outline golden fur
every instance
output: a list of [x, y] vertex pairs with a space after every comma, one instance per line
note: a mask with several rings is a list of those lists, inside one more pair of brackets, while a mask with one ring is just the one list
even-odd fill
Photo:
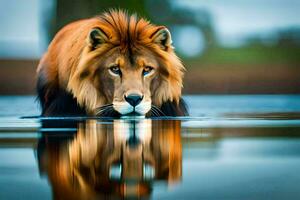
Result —
[[[144, 19], [140, 19], [135, 15], [128, 16], [126, 12], [114, 10], [95, 17], [74, 22], [66, 26], [59, 31], [49, 46], [48, 50], [42, 58], [39, 64], [37, 71], [40, 82], [38, 87], [43, 89], [40, 99], [43, 104], [47, 104], [52, 99], [57, 98], [58, 94], [55, 94], [55, 90], [60, 90], [68, 92], [76, 99], [78, 104], [85, 109], [87, 113], [94, 114], [96, 108], [117, 101], [123, 101], [124, 94], [129, 90], [140, 91], [145, 97], [145, 101], [147, 100], [157, 107], [168, 101], [178, 104], [181, 97], [182, 82], [184, 67], [180, 60], [174, 52], [170, 35], [168, 30], [163, 26], [157, 26]], [[124, 80], [128, 78], [128, 81], [120, 81], [115, 78], [110, 76], [107, 69], [111, 63], [116, 63], [122, 67]], [[155, 74], [143, 79], [133, 75], [137, 70], [139, 74], [144, 66], [150, 64], [155, 70]], [[100, 30], [95, 39], [91, 34], [94, 29]]]
[[[164, 181], [171, 185], [175, 184], [181, 180], [182, 172], [182, 145], [180, 133], [181, 129], [180, 121], [172, 120], [154, 120], [144, 119], [144, 120], [132, 122], [120, 120], [116, 120], [111, 124], [102, 124], [95, 120], [92, 120], [80, 123], [76, 134], [72, 139], [59, 143], [62, 140], [53, 139], [53, 133], [46, 137], [44, 147], [43, 154], [38, 156], [41, 158], [40, 167], [47, 175], [52, 188], [54, 199], [93, 199], [103, 197], [110, 199], [122, 197], [139, 197], [148, 196], [151, 192], [152, 183], [156, 181]], [[122, 176], [117, 180], [110, 177], [109, 173], [111, 166], [117, 163], [122, 163]], [[128, 138], [125, 133], [132, 130], [131, 123], [135, 123], [135, 130], [140, 139], [135, 146], [131, 146]], [[149, 181], [145, 181], [143, 174], [143, 163], [149, 163], [154, 169], [154, 177]], [[134, 187], [134, 190], [128, 190], [128, 187]], [[128, 185], [127, 180], [132, 181]]]

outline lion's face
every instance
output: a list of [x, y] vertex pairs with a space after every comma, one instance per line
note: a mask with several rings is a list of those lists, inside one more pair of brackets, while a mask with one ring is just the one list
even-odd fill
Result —
[[144, 116], [151, 108], [151, 87], [153, 79], [158, 76], [159, 70], [159, 65], [153, 54], [145, 49], [139, 51], [137, 50], [130, 55], [122, 54], [120, 48], [115, 48], [110, 55], [100, 68], [104, 69], [96, 76], [99, 76], [99, 85], [103, 85], [103, 90], [104, 96], [108, 99], [108, 103], [112, 103], [114, 109], [122, 115], [135, 112]]
[[[86, 46], [83, 48], [77, 68], [71, 74], [68, 86], [69, 91], [73, 93], [79, 104], [85, 107], [89, 113], [98, 114], [109, 112], [113, 109], [122, 115], [124, 115], [134, 112], [141, 115], [147, 114], [150, 110], [152, 106], [159, 106], [166, 101], [178, 101], [181, 94], [183, 67], [173, 50], [170, 32], [165, 27], [152, 25], [148, 22], [141, 19], [139, 21], [133, 16], [127, 18], [121, 13], [116, 13], [115, 16], [105, 16], [99, 20], [102, 22], [89, 30]], [[119, 28], [112, 24], [117, 23], [125, 25]]]

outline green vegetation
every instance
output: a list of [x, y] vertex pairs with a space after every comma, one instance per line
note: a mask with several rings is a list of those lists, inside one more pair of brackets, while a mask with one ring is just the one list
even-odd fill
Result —
[[192, 63], [198, 62], [202, 64], [248, 64], [246, 65], [253, 64], [265, 64], [288, 65], [299, 65], [300, 61], [300, 48], [296, 46], [293, 47], [289, 46], [284, 46], [268, 47], [260, 45], [252, 45], [248, 46], [239, 48], [230, 48], [214, 47], [208, 50], [200, 57], [195, 58], [188, 61]]

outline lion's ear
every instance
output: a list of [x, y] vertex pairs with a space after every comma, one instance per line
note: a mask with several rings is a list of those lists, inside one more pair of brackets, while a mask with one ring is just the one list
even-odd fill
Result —
[[108, 37], [102, 29], [98, 28], [94, 28], [89, 32], [88, 41], [89, 45], [93, 48], [95, 48], [100, 45], [104, 43], [108, 40]]
[[163, 50], [168, 50], [168, 48], [172, 48], [172, 41], [170, 32], [166, 27], [162, 26], [163, 27], [159, 27], [154, 33], [151, 38], [153, 39], [153, 42], [159, 45], [160, 45]]

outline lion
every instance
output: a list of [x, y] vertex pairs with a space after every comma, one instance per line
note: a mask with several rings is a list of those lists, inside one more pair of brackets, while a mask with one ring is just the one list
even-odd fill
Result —
[[126, 12], [121, 10], [111, 10], [98, 16], [73, 22], [62, 28], [56, 35], [50, 44], [47, 51], [41, 59], [37, 69], [37, 87], [38, 99], [42, 108], [42, 116], [65, 116], [69, 115], [108, 116], [118, 116], [135, 114], [145, 116], [182, 116], [187, 115], [186, 106], [181, 96], [183, 75], [185, 71], [183, 64], [174, 51], [170, 31], [164, 26], [157, 26], [142, 18], [138, 18], [136, 14], [130, 15]]
[[41, 137], [38, 144], [37, 153], [39, 164], [40, 173], [47, 177], [52, 189], [52, 195], [54, 199], [127, 199], [125, 198], [142, 199], [151, 196], [153, 185], [158, 182], [167, 184], [171, 186], [180, 183], [182, 178], [182, 155], [181, 124], [181, 120], [153, 120], [149, 119], [133, 120], [114, 119], [113, 123], [104, 123], [94, 119], [77, 123], [72, 127], [78, 127], [74, 133], [60, 132], [64, 129], [58, 129], [58, 132], [48, 132], [45, 128], [41, 129]]

